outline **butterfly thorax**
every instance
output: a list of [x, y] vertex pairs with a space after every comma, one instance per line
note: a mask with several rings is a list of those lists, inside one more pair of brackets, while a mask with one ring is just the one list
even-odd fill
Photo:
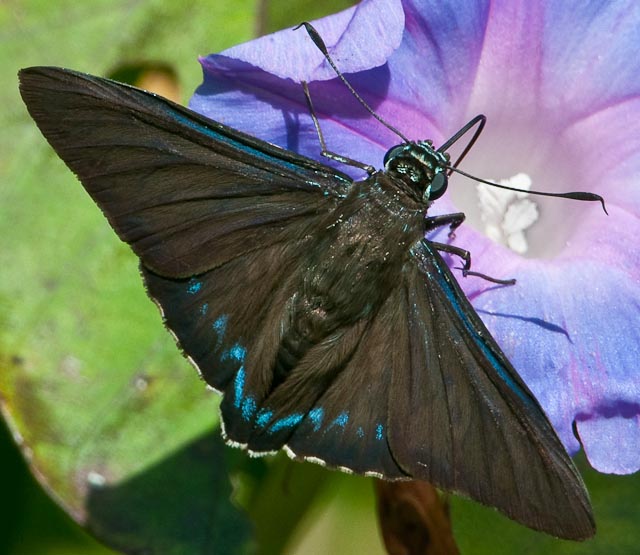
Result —
[[383, 172], [378, 172], [365, 181], [354, 183], [350, 193], [329, 216], [323, 227], [327, 231], [317, 238], [309, 251], [313, 253], [303, 273], [301, 287], [290, 303], [290, 325], [283, 335], [276, 365], [276, 376], [284, 377], [313, 345], [334, 339], [357, 322], [371, 319], [397, 283], [397, 276], [406, 261], [410, 247], [422, 237], [425, 206], [406, 194], [396, 182]]

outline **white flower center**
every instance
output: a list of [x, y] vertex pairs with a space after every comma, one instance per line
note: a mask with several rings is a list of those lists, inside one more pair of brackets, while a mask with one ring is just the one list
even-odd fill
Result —
[[[451, 175], [448, 193], [454, 209], [466, 214], [465, 224], [521, 256], [532, 259], [554, 259], [570, 245], [572, 237], [585, 221], [585, 203], [543, 196], [504, 191], [495, 187], [480, 185], [461, 176]], [[484, 133], [480, 142], [465, 157], [462, 169], [472, 175], [518, 188], [548, 192], [561, 192], [573, 190], [589, 190], [592, 186], [590, 168], [585, 164], [583, 152], [577, 152], [572, 141], [545, 127], [543, 121], [518, 120], [517, 113], [493, 117], [491, 127]], [[452, 161], [456, 159], [464, 145], [463, 140], [461, 145], [454, 145], [450, 152]]]
[[519, 173], [510, 178], [498, 180], [499, 184], [524, 190], [523, 192], [508, 191], [485, 184], [478, 184], [477, 188], [480, 212], [480, 218], [484, 227], [484, 233], [492, 240], [508, 247], [519, 254], [525, 254], [528, 250], [528, 244], [525, 231], [539, 219], [538, 206], [528, 198], [529, 194], [525, 191], [530, 190], [532, 182], [530, 176], [524, 173]]

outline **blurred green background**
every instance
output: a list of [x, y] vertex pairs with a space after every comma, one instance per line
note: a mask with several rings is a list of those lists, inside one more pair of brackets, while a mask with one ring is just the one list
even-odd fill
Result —
[[[89, 2], [31, 0], [0, 3], [1, 131], [0, 135], [0, 389], [15, 435], [24, 437], [34, 470], [76, 520], [90, 524], [93, 533], [132, 550], [138, 529], [162, 540], [158, 553], [243, 553], [248, 552], [304, 554], [383, 553], [377, 531], [371, 480], [289, 462], [284, 456], [258, 460], [222, 446], [215, 428], [217, 399], [209, 393], [178, 352], [142, 288], [134, 256], [118, 240], [76, 180], [50, 150], [27, 115], [17, 93], [17, 70], [28, 65], [60, 65], [100, 75], [125, 76], [149, 64], [169, 69], [179, 87], [178, 98], [184, 104], [202, 79], [196, 57], [217, 51], [260, 34], [325, 15], [350, 5], [347, 1], [272, 0], [199, 0], [194, 2], [93, 0]], [[595, 540], [576, 545], [534, 533], [466, 500], [453, 499], [453, 523], [462, 553], [638, 554], [640, 477], [600, 476], [579, 460], [593, 498], [599, 530]], [[88, 555], [113, 553], [76, 524], [32, 477], [5, 424], [0, 424], [0, 493], [5, 515], [0, 521], [0, 555]], [[102, 487], [108, 485], [124, 482], [128, 488]]]

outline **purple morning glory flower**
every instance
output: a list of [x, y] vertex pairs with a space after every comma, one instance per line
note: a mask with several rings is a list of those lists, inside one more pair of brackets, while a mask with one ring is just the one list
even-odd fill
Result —
[[[478, 312], [542, 404], [571, 454], [580, 448], [574, 427], [593, 467], [604, 472], [631, 473], [640, 469], [640, 222], [640, 56], [640, 5], [631, 0], [614, 2], [417, 0], [368, 0], [344, 12], [314, 22], [336, 62], [360, 94], [385, 119], [412, 139], [432, 138], [438, 146], [479, 112], [489, 117], [486, 130], [462, 168], [485, 179], [503, 180], [520, 188], [547, 191], [591, 191], [605, 197], [610, 217], [596, 204], [503, 192], [452, 176], [448, 193], [434, 205], [429, 215], [464, 210], [468, 224], [460, 228], [454, 243], [472, 252], [474, 269], [501, 278], [518, 278], [516, 286], [497, 288], [476, 277], [459, 280]], [[380, 168], [386, 149], [402, 141], [366, 113], [333, 73], [304, 30], [286, 30], [202, 59], [205, 81], [191, 101], [192, 109], [263, 139], [318, 159], [320, 149], [299, 82], [307, 79], [329, 149]], [[363, 173], [343, 165], [342, 170], [361, 178]]]

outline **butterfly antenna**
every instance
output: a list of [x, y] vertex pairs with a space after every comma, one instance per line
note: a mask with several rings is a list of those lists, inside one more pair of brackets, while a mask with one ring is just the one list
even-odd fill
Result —
[[365, 109], [370, 114], [383, 125], [399, 137], [406, 143], [411, 142], [400, 131], [381, 118], [366, 102], [356, 91], [340, 71], [332, 59], [322, 38], [313, 26], [307, 22], [303, 22], [293, 28], [296, 30], [303, 26], [316, 46], [321, 52], [336, 74], [352, 94]]
[[[481, 183], [507, 190], [537, 195], [584, 201], [597, 201], [601, 203], [604, 212], [608, 215], [604, 200], [600, 195], [586, 192], [577, 192], [557, 193], [538, 191], [528, 191], [503, 185], [479, 178], [457, 168], [478, 139], [486, 124], [486, 116], [480, 114], [470, 121], [437, 149], [443, 153], [477, 124], [477, 128], [472, 137], [454, 163], [446, 166], [449, 175], [454, 172]], [[309, 22], [301, 22], [294, 30], [304, 26], [311, 39], [330, 65], [338, 77], [367, 112], [406, 143], [411, 142], [400, 131], [380, 117], [357, 92], [340, 71], [329, 54], [325, 43], [315, 28]]]
[[478, 139], [484, 128], [486, 123], [486, 116], [480, 114], [471, 120], [436, 150], [443, 153], [444, 153], [473, 127], [478, 125], [471, 139], [453, 164], [450, 165], [447, 174], [449, 177], [462, 161]]
[[604, 199], [599, 195], [587, 192], [574, 192], [558, 193], [530, 190], [526, 190], [512, 187], [493, 182], [479, 178], [473, 175], [458, 169], [452, 165], [445, 166], [451, 171], [462, 175], [468, 178], [484, 184], [499, 188], [516, 192], [520, 192], [542, 196], [554, 197], [582, 201], [596, 201], [601, 203], [604, 212], [608, 215]]

